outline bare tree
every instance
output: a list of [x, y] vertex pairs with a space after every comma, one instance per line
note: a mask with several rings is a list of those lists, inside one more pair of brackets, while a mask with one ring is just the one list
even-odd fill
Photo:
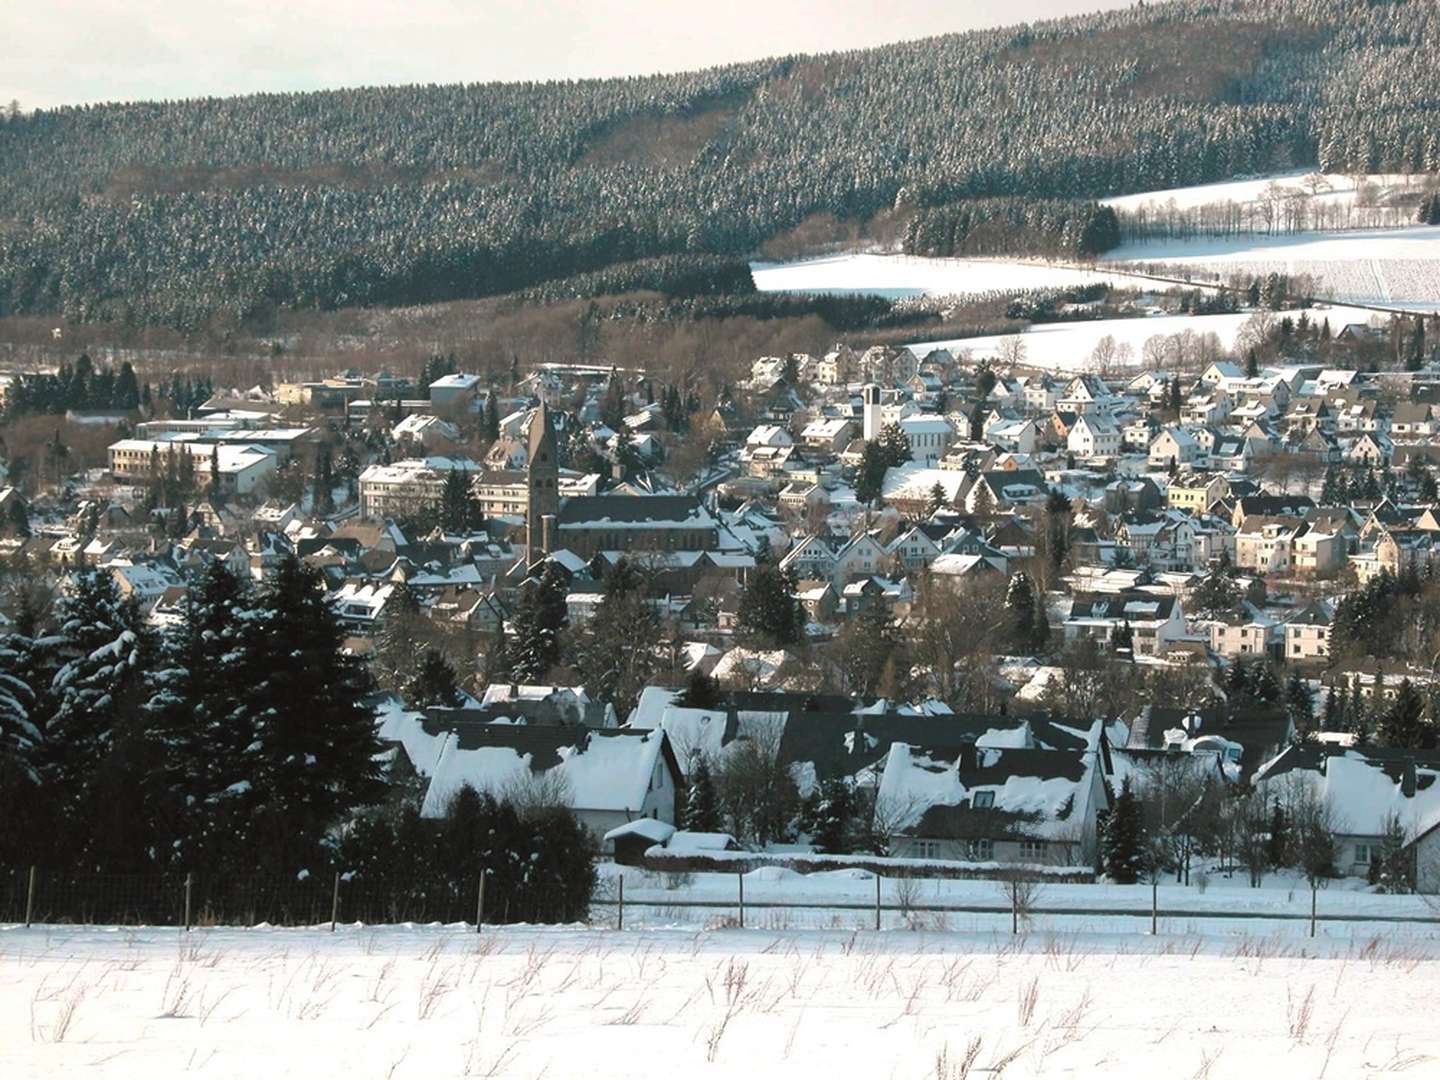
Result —
[[1027, 356], [1027, 347], [1021, 335], [1013, 335], [1005, 338], [1000, 342], [996, 355], [998, 363], [1008, 369], [1025, 363]]
[[738, 737], [727, 749], [716, 775], [716, 785], [719, 802], [735, 836], [763, 846], [784, 835], [797, 808], [799, 797], [794, 778], [781, 760], [780, 753], [785, 724], [783, 716], [748, 722]]

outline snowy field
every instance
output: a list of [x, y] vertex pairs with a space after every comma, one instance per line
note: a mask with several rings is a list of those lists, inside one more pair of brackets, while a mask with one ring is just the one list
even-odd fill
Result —
[[1248, 236], [1148, 242], [1123, 246], [1102, 256], [1101, 265], [1161, 265], [1208, 270], [1223, 278], [1237, 271], [1257, 276], [1273, 272], [1292, 275], [1309, 274], [1316, 279], [1318, 290], [1342, 303], [1378, 305], [1416, 311], [1440, 311], [1440, 227], [1415, 226], [1406, 228], [1300, 233], [1272, 236]]
[[446, 927], [341, 928], [335, 935], [322, 930], [0, 929], [0, 1077], [346, 1077], [354, 1080], [456, 1077], [589, 1078], [826, 1076], [960, 1080], [966, 1077], [1353, 1077], [1383, 1074], [1434, 1076], [1440, 1059], [1436, 943], [1398, 934], [1312, 941], [1276, 935], [1236, 937], [1165, 931], [1157, 936], [1051, 932], [658, 930], [637, 933], [574, 928], [490, 928], [480, 935]]
[[[1276, 194], [1298, 194], [1318, 203], [1349, 205], [1356, 202], [1359, 187], [1355, 176], [1338, 174], [1316, 174], [1312, 171], [1299, 170], [1256, 178], [1169, 189], [1108, 198], [1101, 201], [1119, 211], [1132, 213], [1143, 208], [1163, 209], [1173, 206], [1180, 210], [1227, 203], [1251, 204], [1272, 198]], [[1422, 191], [1426, 179], [1423, 175], [1373, 174], [1362, 178], [1362, 182], [1372, 186], [1381, 201], [1393, 193]], [[1318, 177], [1318, 184], [1310, 184], [1311, 177]]]
[[[999, 335], [911, 344], [909, 349], [919, 357], [933, 349], [946, 348], [957, 354], [967, 350], [975, 360], [997, 357], [1006, 342], [1019, 337], [1025, 346], [1023, 363], [1038, 368], [1075, 373], [1093, 371], [1096, 367], [1093, 357], [1096, 346], [1106, 337], [1114, 339], [1117, 351], [1109, 366], [1122, 370], [1144, 370], [1147, 366], [1144, 351], [1146, 342], [1155, 337], [1170, 337], [1188, 332], [1218, 335], [1222, 348], [1230, 350], [1251, 314], [1198, 316], [1160, 316], [1125, 319], [1039, 324], [1018, 335]], [[1329, 320], [1334, 331], [1351, 322], [1368, 323], [1375, 313], [1364, 308], [1328, 306], [1308, 310], [1311, 321]], [[1288, 315], [1297, 320], [1301, 313], [1297, 310], [1276, 313], [1277, 319]]]
[[1145, 283], [1123, 272], [1103, 273], [1034, 261], [997, 260], [976, 258], [928, 258], [901, 255], [849, 254], [782, 264], [752, 263], [752, 272], [757, 289], [763, 292], [781, 292], [879, 295], [891, 299], [930, 295], [974, 295], [995, 291], [1014, 292], [1107, 283], [1124, 287], [1143, 287]]

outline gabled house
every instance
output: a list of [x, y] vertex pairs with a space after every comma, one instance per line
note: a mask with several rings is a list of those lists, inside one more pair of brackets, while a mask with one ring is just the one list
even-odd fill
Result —
[[1334, 612], [1334, 606], [1330, 601], [1321, 599], [1308, 605], [1284, 623], [1284, 654], [1287, 661], [1293, 663], [1316, 662], [1328, 662], [1331, 655], [1331, 640]]
[[1067, 645], [1088, 638], [1107, 648], [1126, 626], [1131, 633], [1134, 653], [1138, 655], [1164, 655], [1171, 644], [1183, 637], [1185, 630], [1183, 611], [1177, 596], [1150, 593], [1132, 593], [1115, 596], [1081, 596], [1073, 599], [1063, 625]]
[[882, 765], [876, 801], [889, 825], [891, 852], [898, 857], [1057, 866], [1086, 866], [1092, 863], [1099, 814], [1108, 807], [1108, 797], [1095, 750], [1054, 750], [968, 746], [955, 750], [932, 750], [902, 742], [892, 743]]
[[1330, 813], [1336, 835], [1335, 869], [1345, 876], [1366, 877], [1378, 863], [1392, 827], [1404, 838], [1415, 837], [1422, 826], [1432, 825], [1440, 816], [1440, 754], [1369, 747], [1361, 749], [1322, 743], [1303, 743], [1288, 747], [1257, 770], [1253, 784], [1270, 801], [1285, 802], [1302, 797], [1316, 798]]
[[1119, 428], [1109, 416], [1101, 413], [1080, 415], [1069, 433], [1066, 445], [1069, 452], [1080, 457], [1113, 457], [1121, 451], [1121, 436]]
[[1183, 428], [1173, 426], [1164, 429], [1158, 433], [1150, 443], [1148, 450], [1150, 464], [1154, 467], [1182, 467], [1195, 464], [1201, 453], [1200, 447], [1190, 432]]

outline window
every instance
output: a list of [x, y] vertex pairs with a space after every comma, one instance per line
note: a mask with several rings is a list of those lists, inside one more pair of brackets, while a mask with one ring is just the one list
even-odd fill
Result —
[[976, 791], [972, 800], [972, 805], [974, 809], [989, 808], [994, 806], [995, 793], [992, 791]]
[[967, 846], [967, 857], [973, 861], [987, 861], [993, 859], [993, 841], [987, 838], [981, 838], [968, 841]]
[[941, 843], [936, 840], [916, 840], [914, 844], [915, 857], [925, 859], [937, 859], [941, 857]]
[[1034, 862], [1042, 860], [1045, 856], [1046, 842], [1039, 840], [1026, 839], [1020, 843], [1020, 853], [1022, 860]]
[[1356, 844], [1354, 848], [1354, 856], [1353, 861], [1355, 865], [1368, 865], [1371, 861], [1371, 854], [1370, 845], [1366, 844]]

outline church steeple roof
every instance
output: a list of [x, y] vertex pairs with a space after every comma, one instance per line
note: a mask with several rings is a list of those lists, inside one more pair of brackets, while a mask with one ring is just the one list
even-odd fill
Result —
[[540, 451], [545, 445], [547, 441], [553, 442], [553, 424], [547, 407], [542, 399], [532, 416], [528, 429], [528, 452], [529, 460], [532, 464], [536, 461]]

